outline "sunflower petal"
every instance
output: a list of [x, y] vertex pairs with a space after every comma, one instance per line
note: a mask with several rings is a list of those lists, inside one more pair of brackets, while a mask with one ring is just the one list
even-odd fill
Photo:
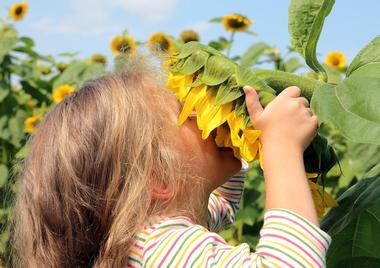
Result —
[[205, 97], [207, 89], [207, 85], [202, 85], [195, 88], [191, 89], [189, 93], [187, 94], [186, 99], [184, 103], [184, 105], [178, 120], [178, 125], [182, 125], [188, 117], [189, 115], [193, 110], [195, 106], [199, 101]]

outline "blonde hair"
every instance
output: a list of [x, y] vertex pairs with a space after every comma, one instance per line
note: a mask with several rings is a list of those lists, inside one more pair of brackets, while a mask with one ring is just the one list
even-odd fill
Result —
[[[200, 224], [203, 220], [198, 211], [206, 209], [201, 197], [205, 193], [203, 180], [191, 173], [191, 167], [187, 166], [184, 158], [173, 146], [166, 129], [175, 126], [175, 120], [167, 120], [173, 116], [173, 108], [168, 106], [168, 99], [173, 98], [173, 94], [166, 89], [162, 72], [151, 65], [145, 57], [137, 56], [126, 63], [122, 72], [118, 74], [109, 74], [86, 83], [81, 89], [67, 97], [47, 113], [39, 124], [36, 134], [28, 139], [27, 144], [30, 152], [22, 162], [22, 170], [17, 176], [19, 186], [14, 209], [14, 229], [12, 233], [13, 266], [18, 267], [118, 267], [125, 265], [128, 257], [128, 249], [137, 230], [150, 219], [164, 215], [187, 215]], [[150, 196], [152, 178], [171, 188], [174, 197], [166, 202], [155, 200]], [[180, 193], [180, 189], [185, 189], [191, 185], [191, 195], [186, 196]], [[174, 200], [181, 201], [182, 207], [174, 209], [170, 206]]]

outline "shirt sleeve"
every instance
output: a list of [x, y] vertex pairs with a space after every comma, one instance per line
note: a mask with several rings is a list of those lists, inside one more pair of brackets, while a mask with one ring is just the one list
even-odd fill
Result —
[[264, 217], [264, 224], [260, 232], [260, 239], [255, 252], [250, 252], [248, 244], [243, 243], [238, 246], [229, 246], [224, 239], [216, 233], [210, 232], [205, 228], [199, 225], [194, 225], [168, 232], [161, 236], [156, 234], [145, 247], [144, 258], [144, 267], [282, 267], [302, 267], [313, 268], [317, 267], [321, 268], [326, 266], [326, 253], [331, 242], [331, 237], [317, 226], [305, 218], [289, 210], [276, 208], [266, 211]]
[[208, 206], [208, 218], [207, 227], [210, 231], [214, 232], [218, 232], [230, 226], [234, 221], [236, 215], [239, 210], [241, 197], [243, 192], [245, 175], [246, 169], [241, 169], [240, 172], [231, 178], [225, 183], [216, 189], [210, 194]]

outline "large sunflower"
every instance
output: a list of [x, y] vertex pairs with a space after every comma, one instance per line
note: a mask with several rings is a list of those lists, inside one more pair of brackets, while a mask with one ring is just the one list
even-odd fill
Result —
[[223, 17], [223, 21], [224, 27], [226, 31], [236, 32], [241, 31], [246, 31], [248, 28], [252, 23], [252, 21], [246, 17], [239, 14], [230, 14]]
[[149, 48], [153, 53], [162, 52], [169, 54], [173, 54], [175, 52], [175, 48], [173, 42], [170, 37], [166, 34], [162, 32], [157, 32], [152, 34], [149, 38], [147, 43]]
[[136, 51], [136, 44], [134, 38], [129, 36], [115, 36], [111, 41], [110, 46], [112, 53], [116, 56], [118, 56], [122, 54], [134, 54]]
[[325, 61], [326, 65], [327, 65], [333, 68], [344, 68], [346, 65], [346, 58], [344, 54], [342, 52], [338, 51], [332, 51], [326, 56]]
[[52, 95], [54, 102], [57, 103], [61, 102], [65, 97], [71, 94], [75, 91], [75, 88], [67, 84], [66, 84], [64, 85], [63, 85], [54, 90], [53, 94]]
[[185, 43], [187, 43], [191, 41], [200, 41], [199, 34], [192, 30], [184, 30], [186, 31], [182, 31], [180, 35], [180, 39]]
[[28, 3], [24, 1], [23, 2], [14, 4], [10, 7], [9, 12], [11, 18], [17, 21], [23, 19], [28, 9]]
[[29, 117], [24, 121], [24, 128], [27, 133], [35, 134], [34, 133], [36, 132], [36, 128], [41, 119], [41, 116], [38, 115], [34, 115]]

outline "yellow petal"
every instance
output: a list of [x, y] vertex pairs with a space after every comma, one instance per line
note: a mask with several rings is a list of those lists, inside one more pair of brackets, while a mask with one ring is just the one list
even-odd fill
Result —
[[202, 99], [203, 99], [206, 94], [207, 89], [207, 85], [201, 85], [192, 89], [191, 90], [186, 97], [183, 108], [179, 117], [178, 122], [179, 125], [182, 125], [188, 117], [189, 115], [193, 110], [196, 104]]
[[308, 179], [313, 178], [317, 178], [319, 175], [319, 173], [307, 173], [306, 171], [306, 175]]
[[181, 103], [184, 99], [190, 90], [191, 88], [193, 77], [188, 75], [175, 75], [170, 72], [168, 74], [167, 86], [176, 96]]
[[229, 136], [229, 132], [228, 128], [222, 125], [218, 127], [216, 131], [215, 143], [216, 143], [218, 147], [222, 147], [225, 146], [225, 141], [228, 134]]
[[212, 131], [217, 127], [221, 125], [227, 120], [228, 116], [232, 110], [233, 108], [233, 104], [231, 103], [227, 103], [215, 108], [211, 111], [209, 115], [207, 115], [206, 119], [208, 123], [207, 123], [202, 132], [202, 138], [205, 139], [208, 137], [211, 132]]

